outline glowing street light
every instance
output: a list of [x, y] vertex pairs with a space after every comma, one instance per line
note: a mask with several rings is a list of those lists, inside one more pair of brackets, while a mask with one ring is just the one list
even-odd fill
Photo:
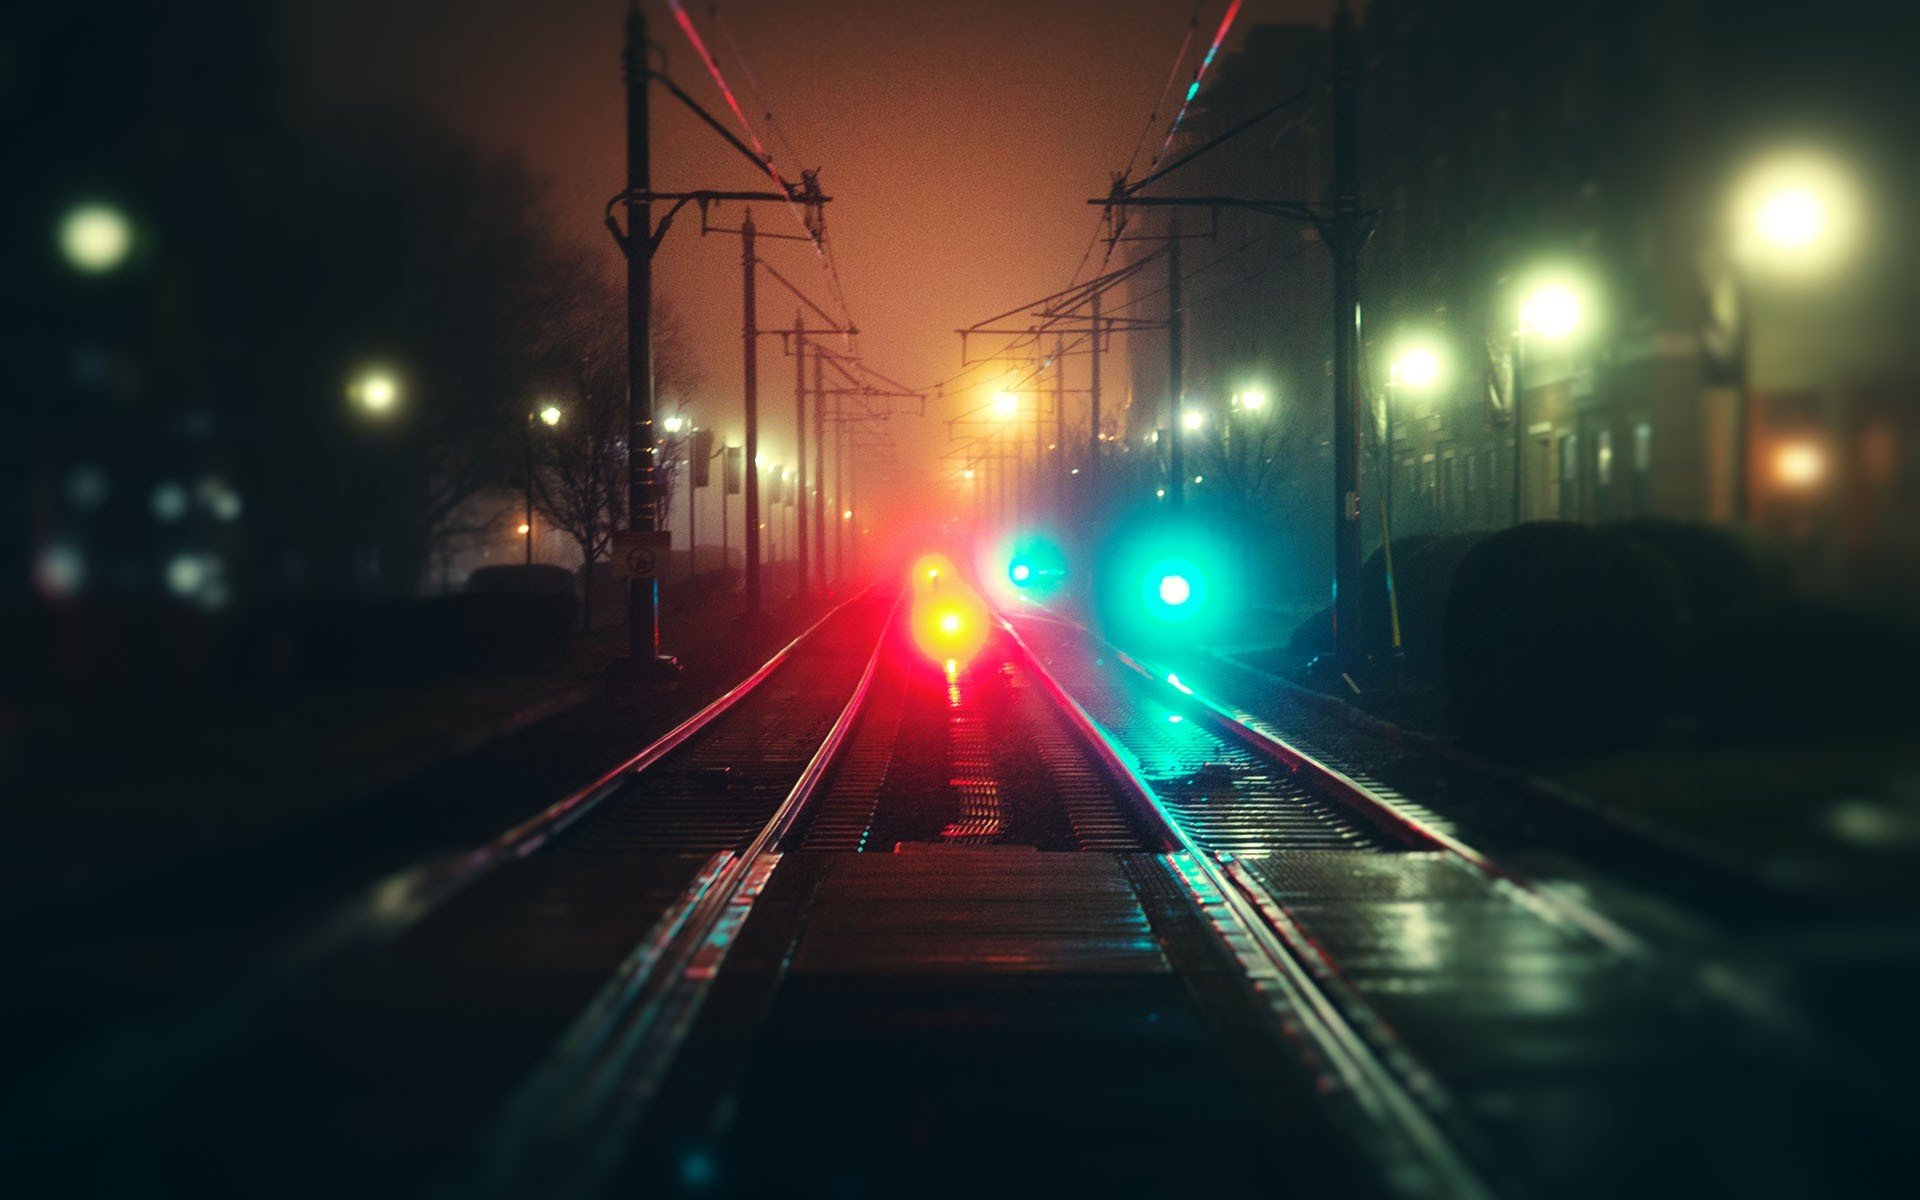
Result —
[[524, 537], [530, 535], [531, 531], [531, 525], [524, 521], [517, 526], [516, 530], [517, 534]]
[[1536, 336], [1552, 341], [1564, 340], [1581, 327], [1585, 320], [1584, 307], [1578, 293], [1567, 283], [1549, 280], [1538, 285], [1525, 294], [1520, 307], [1520, 330], [1523, 335]]
[[71, 267], [84, 274], [100, 275], [113, 271], [124, 262], [131, 250], [133, 238], [131, 224], [119, 209], [103, 203], [88, 203], [74, 207], [63, 216], [58, 226], [56, 236], [61, 253]]
[[1253, 413], [1264, 411], [1269, 401], [1269, 397], [1265, 390], [1255, 387], [1246, 389], [1234, 395], [1234, 406], [1243, 411]]
[[1390, 383], [1397, 388], [1404, 388], [1417, 393], [1431, 392], [1440, 380], [1442, 373], [1441, 357], [1432, 347], [1422, 344], [1414, 344], [1403, 348], [1390, 365]]
[[395, 376], [389, 371], [379, 368], [370, 368], [359, 375], [348, 385], [349, 398], [368, 414], [378, 417], [389, 416], [397, 406], [400, 398], [400, 385]]
[[1205, 413], [1201, 410], [1195, 409], [1186, 409], [1182, 415], [1182, 428], [1189, 433], [1197, 433], [1204, 428], [1206, 421]]
[[563, 416], [563, 411], [556, 403], [548, 402], [529, 412], [524, 432], [524, 519], [517, 529], [524, 540], [524, 562], [530, 566], [533, 561], [532, 525], [534, 518], [534, 484], [535, 476], [534, 433], [536, 421], [551, 429], [557, 427]]
[[1530, 339], [1561, 343], [1586, 330], [1590, 322], [1584, 287], [1567, 277], [1549, 277], [1537, 279], [1521, 293], [1514, 339], [1510, 409], [1513, 433], [1512, 494], [1512, 521], [1518, 525], [1524, 517], [1524, 487], [1523, 474], [1527, 429], [1523, 414], [1525, 360]]
[[1810, 439], [1797, 439], [1780, 444], [1774, 456], [1774, 476], [1777, 483], [1786, 490], [1806, 491], [1819, 487], [1826, 479], [1828, 467], [1825, 451], [1819, 443]]
[[[1751, 514], [1751, 472], [1753, 463], [1751, 357], [1754, 316], [1749, 280], [1756, 277], [1808, 286], [1829, 278], [1853, 253], [1861, 214], [1855, 181], [1841, 165], [1815, 150], [1780, 151], [1751, 165], [1731, 191], [1731, 283], [1737, 330], [1732, 347], [1738, 379], [1732, 432], [1734, 512], [1743, 519]], [[1825, 479], [1826, 463], [1819, 445], [1792, 442], [1781, 449], [1772, 465], [1775, 482], [1784, 488], [1803, 490], [1817, 486]]]
[[1006, 391], [995, 392], [993, 400], [993, 413], [995, 417], [1005, 420], [1010, 420], [1017, 417], [1019, 409], [1019, 398], [1017, 394]]
[[687, 426], [686, 418], [681, 414], [676, 413], [665, 417], [662, 421], [663, 428], [668, 435], [678, 435]]
[[1858, 203], [1853, 182], [1837, 164], [1814, 152], [1790, 152], [1773, 155], [1750, 168], [1733, 193], [1734, 252], [1742, 264], [1761, 271], [1784, 275], [1814, 276], [1841, 263], [1852, 248], [1858, 222]]

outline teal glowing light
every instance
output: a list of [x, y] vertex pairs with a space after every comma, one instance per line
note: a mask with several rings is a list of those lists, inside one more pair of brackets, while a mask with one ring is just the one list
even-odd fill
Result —
[[1024, 585], [1032, 579], [1033, 573], [1033, 567], [1023, 558], [1016, 558], [1010, 565], [1008, 574], [1010, 579], [1017, 585]]
[[1145, 607], [1150, 615], [1162, 622], [1185, 623], [1196, 619], [1207, 605], [1207, 586], [1205, 573], [1190, 559], [1161, 559], [1146, 570], [1143, 578]]

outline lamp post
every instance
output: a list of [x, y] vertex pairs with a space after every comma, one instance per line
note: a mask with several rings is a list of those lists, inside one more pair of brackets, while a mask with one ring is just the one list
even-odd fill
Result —
[[[1252, 467], [1239, 447], [1239, 424], [1236, 417], [1242, 414], [1256, 420], [1263, 419], [1270, 406], [1270, 396], [1262, 386], [1250, 386], [1230, 396], [1225, 422], [1223, 463], [1232, 487], [1238, 487], [1243, 503], [1237, 507], [1251, 510], [1256, 492]], [[1249, 510], [1240, 513], [1242, 567], [1246, 583], [1240, 590], [1250, 608], [1255, 589], [1252, 585], [1255, 575], [1253, 557], [1255, 515]]]
[[1553, 342], [1564, 341], [1582, 328], [1586, 321], [1586, 307], [1579, 292], [1569, 281], [1550, 279], [1538, 283], [1523, 293], [1513, 339], [1512, 394], [1510, 405], [1513, 429], [1512, 520], [1517, 526], [1524, 518], [1524, 463], [1527, 432], [1523, 407], [1525, 358], [1529, 338], [1536, 337]]
[[534, 489], [534, 424], [536, 420], [550, 428], [557, 426], [562, 416], [562, 411], [556, 404], [548, 403], [528, 414], [524, 442], [525, 459], [524, 464], [524, 519], [520, 531], [523, 535], [525, 546], [525, 563], [530, 566], [533, 561]]
[[1397, 466], [1396, 449], [1396, 406], [1403, 389], [1418, 394], [1431, 394], [1438, 383], [1442, 372], [1442, 361], [1436, 350], [1423, 342], [1412, 342], [1402, 347], [1390, 363], [1384, 406], [1383, 454], [1385, 461], [1382, 473], [1383, 539], [1390, 540], [1392, 524], [1394, 478]]
[[1853, 247], [1858, 217], [1856, 190], [1846, 170], [1826, 156], [1810, 151], [1784, 151], [1760, 160], [1749, 169], [1734, 190], [1732, 202], [1734, 307], [1737, 327], [1733, 349], [1737, 391], [1732, 432], [1734, 512], [1739, 519], [1751, 518], [1752, 432], [1752, 301], [1755, 275], [1774, 282], [1806, 285], [1822, 279], [1844, 263]]
[[[688, 421], [683, 413], [676, 412], [663, 418], [661, 424], [666, 436], [666, 469], [670, 473], [675, 471], [679, 462], [677, 446], [681, 433], [688, 428]], [[659, 518], [660, 528], [670, 528], [670, 501], [667, 511], [662, 511]], [[694, 497], [691, 493], [691, 471], [689, 471], [689, 486], [688, 507], [691, 514]], [[690, 525], [689, 545], [690, 563], [692, 551], [692, 534]], [[668, 559], [670, 575], [671, 555], [669, 551]], [[689, 577], [693, 574], [690, 566]], [[671, 498], [671, 488], [668, 493]]]

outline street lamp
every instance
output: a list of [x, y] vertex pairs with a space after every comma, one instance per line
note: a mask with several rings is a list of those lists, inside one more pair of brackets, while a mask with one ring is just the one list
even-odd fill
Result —
[[686, 418], [681, 414], [677, 413], [665, 417], [662, 422], [664, 431], [670, 435], [678, 435], [686, 426]]
[[524, 483], [525, 487], [525, 519], [518, 529], [525, 542], [525, 563], [531, 566], [533, 559], [533, 546], [532, 529], [534, 517], [534, 451], [533, 442], [534, 424], [536, 420], [550, 428], [556, 427], [562, 418], [562, 409], [556, 404], [549, 402], [529, 412], [524, 433], [525, 469]]
[[[1733, 439], [1735, 513], [1742, 518], [1751, 516], [1751, 417], [1752, 403], [1751, 362], [1752, 302], [1750, 280], [1756, 276], [1806, 286], [1828, 275], [1845, 262], [1855, 245], [1860, 208], [1853, 180], [1838, 164], [1815, 151], [1789, 151], [1766, 157], [1750, 167], [1731, 193], [1732, 261], [1730, 272], [1736, 328], [1732, 349], [1736, 388]], [[1824, 476], [1824, 460], [1811, 471], [1812, 457], [1789, 453], [1786, 460], [1800, 464], [1782, 471], [1782, 461], [1775, 461], [1775, 480], [1785, 486], [1805, 488]]]
[[56, 239], [62, 255], [73, 269], [84, 274], [97, 275], [111, 272], [122, 264], [131, 250], [133, 238], [131, 224], [119, 209], [103, 203], [86, 203], [74, 207], [63, 216], [57, 228]]
[[1019, 399], [1016, 393], [1005, 391], [1000, 391], [995, 393], [992, 404], [992, 410], [995, 417], [1005, 420], [1009, 420], [1017, 417], [1019, 408]]
[[1186, 409], [1182, 415], [1182, 428], [1189, 433], [1199, 433], [1204, 427], [1206, 422], [1205, 413], [1197, 409]]
[[1573, 280], [1563, 277], [1548, 277], [1536, 281], [1522, 291], [1514, 333], [1510, 413], [1513, 425], [1512, 520], [1517, 526], [1523, 518], [1523, 469], [1527, 432], [1523, 409], [1525, 360], [1528, 342], [1535, 338], [1549, 342], [1564, 342], [1588, 326], [1588, 308], [1583, 289]]
[[1393, 486], [1396, 468], [1395, 411], [1402, 391], [1430, 396], [1437, 390], [1444, 373], [1443, 359], [1437, 348], [1423, 340], [1410, 340], [1399, 348], [1390, 362], [1385, 397], [1383, 443], [1385, 462], [1382, 485], [1383, 525], [1390, 540], [1392, 526]]
[[352, 379], [347, 388], [349, 399], [363, 411], [374, 417], [386, 417], [394, 411], [400, 399], [401, 389], [398, 380], [391, 372], [381, 368], [368, 368]]

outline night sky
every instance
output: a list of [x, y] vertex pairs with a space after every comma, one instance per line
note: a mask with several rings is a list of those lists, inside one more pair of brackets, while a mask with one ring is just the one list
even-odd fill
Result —
[[[687, 6], [751, 116], [770, 110], [798, 159], [760, 122], [781, 171], [796, 181], [800, 167], [821, 167], [829, 230], [864, 354], [874, 367], [918, 388], [955, 375], [961, 362], [954, 329], [1066, 286], [1098, 222], [1086, 204], [1128, 160], [1194, 16], [1200, 23], [1177, 93], [1225, 8], [1224, 0], [985, 0], [964, 4], [903, 3], [898, 0], [742, 0]], [[418, 102], [481, 147], [518, 152], [551, 181], [557, 214], [573, 234], [603, 251], [610, 272], [619, 259], [599, 221], [602, 206], [625, 177], [619, 51], [624, 0], [461, 0], [288, 0], [285, 32], [304, 86], [328, 98], [398, 98]], [[656, 291], [676, 305], [691, 332], [708, 397], [690, 405], [704, 424], [719, 403], [724, 433], [739, 436], [740, 310], [738, 237], [701, 237], [690, 209], [656, 257]], [[762, 188], [769, 182], [659, 88], [654, 93], [654, 177], [657, 188]], [[931, 467], [947, 436], [941, 419], [980, 402], [993, 380], [976, 371], [920, 422], [893, 422], [913, 462]], [[647, 4], [651, 36], [667, 48], [670, 74], [714, 113], [732, 121], [696, 56], [661, 2]], [[791, 363], [771, 340], [762, 344], [763, 441], [779, 457], [790, 447]], [[1256, 24], [1327, 20], [1328, 0], [1270, 0], [1245, 5], [1226, 50]], [[792, 241], [764, 245], [763, 257], [824, 301], [827, 283], [810, 249]], [[788, 325], [794, 306], [763, 281], [762, 325]], [[766, 232], [798, 232], [793, 218], [770, 207], [755, 216]], [[1164, 134], [1172, 102], [1141, 150], [1143, 165]], [[750, 82], [726, 37], [730, 32], [752, 73]], [[737, 225], [737, 206], [717, 218]]]

